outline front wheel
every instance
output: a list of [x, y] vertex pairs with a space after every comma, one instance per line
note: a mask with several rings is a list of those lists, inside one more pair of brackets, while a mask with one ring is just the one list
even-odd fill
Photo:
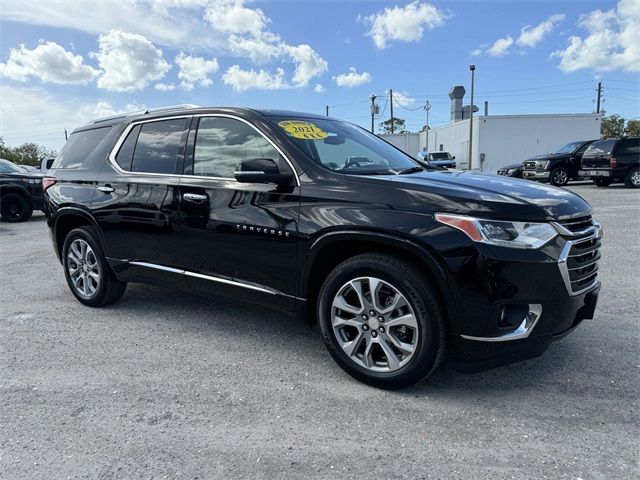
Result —
[[569, 174], [565, 168], [560, 167], [553, 170], [550, 175], [550, 183], [555, 186], [564, 186], [568, 184], [569, 178]]
[[601, 187], [608, 187], [612, 182], [610, 178], [606, 177], [594, 177], [593, 182], [596, 186]]
[[321, 289], [318, 304], [318, 318], [324, 341], [330, 353], [339, 366], [356, 379], [374, 386], [387, 389], [397, 389], [409, 386], [424, 380], [434, 372], [442, 361], [445, 345], [444, 317], [435, 292], [425, 276], [401, 259], [382, 253], [373, 253], [356, 256], [338, 265], [326, 278]]
[[630, 170], [625, 178], [625, 186], [628, 188], [640, 188], [640, 171], [637, 167]]
[[92, 307], [103, 306], [116, 301], [123, 295], [127, 284], [118, 280], [108, 264], [94, 230], [88, 227], [79, 227], [71, 231], [67, 236], [64, 242], [62, 254], [64, 271], [67, 282], [74, 296], [83, 304]]

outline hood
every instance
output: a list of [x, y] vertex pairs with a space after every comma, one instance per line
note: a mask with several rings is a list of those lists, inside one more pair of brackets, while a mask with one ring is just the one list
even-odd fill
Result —
[[525, 161], [543, 160], [548, 159], [555, 159], [563, 157], [568, 157], [572, 156], [570, 154], [562, 153], [547, 153], [549, 154], [544, 154], [531, 157], [526, 159]]
[[523, 169], [524, 167], [524, 163], [522, 162], [514, 164], [513, 164], [501, 167], [500, 170], [520, 169]]
[[405, 196], [406, 207], [411, 210], [427, 212], [442, 212], [472, 215], [486, 218], [531, 221], [545, 221], [579, 217], [591, 214], [592, 208], [583, 198], [567, 190], [535, 182], [508, 177], [450, 170], [451, 171], [425, 171], [413, 174], [386, 176], [366, 176], [367, 181], [393, 183]]

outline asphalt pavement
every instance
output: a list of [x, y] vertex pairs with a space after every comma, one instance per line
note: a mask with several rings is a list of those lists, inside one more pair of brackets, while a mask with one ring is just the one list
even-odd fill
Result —
[[50, 242], [44, 216], [38, 213], [25, 224], [0, 223], [0, 479], [122, 478], [259, 479], [324, 478], [596, 479], [639, 478], [640, 428], [640, 192], [618, 186], [602, 189], [585, 184], [570, 187], [593, 205], [605, 231], [601, 276], [603, 286], [595, 318], [552, 346], [541, 358], [473, 375], [459, 374], [448, 362], [426, 384], [392, 393], [363, 385], [343, 373], [326, 352], [317, 327], [307, 327], [275, 311], [218, 298], [205, 298], [132, 283], [121, 301], [102, 310], [81, 306], [69, 291]]

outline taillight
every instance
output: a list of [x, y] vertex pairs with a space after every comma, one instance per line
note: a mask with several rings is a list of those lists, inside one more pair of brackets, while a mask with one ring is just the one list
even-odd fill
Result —
[[43, 191], [45, 191], [50, 187], [57, 183], [57, 178], [53, 177], [44, 177], [42, 180], [42, 187]]
[[617, 166], [617, 159], [615, 157], [611, 157], [610, 160], [609, 164], [610, 168], [615, 169]]

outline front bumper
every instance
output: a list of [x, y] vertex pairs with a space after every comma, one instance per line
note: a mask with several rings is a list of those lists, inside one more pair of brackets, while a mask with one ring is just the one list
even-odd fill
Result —
[[550, 176], [550, 172], [548, 171], [540, 171], [528, 170], [524, 170], [522, 176], [523, 174], [523, 178], [528, 179], [540, 180], [540, 181], [544, 180], [548, 180]]

